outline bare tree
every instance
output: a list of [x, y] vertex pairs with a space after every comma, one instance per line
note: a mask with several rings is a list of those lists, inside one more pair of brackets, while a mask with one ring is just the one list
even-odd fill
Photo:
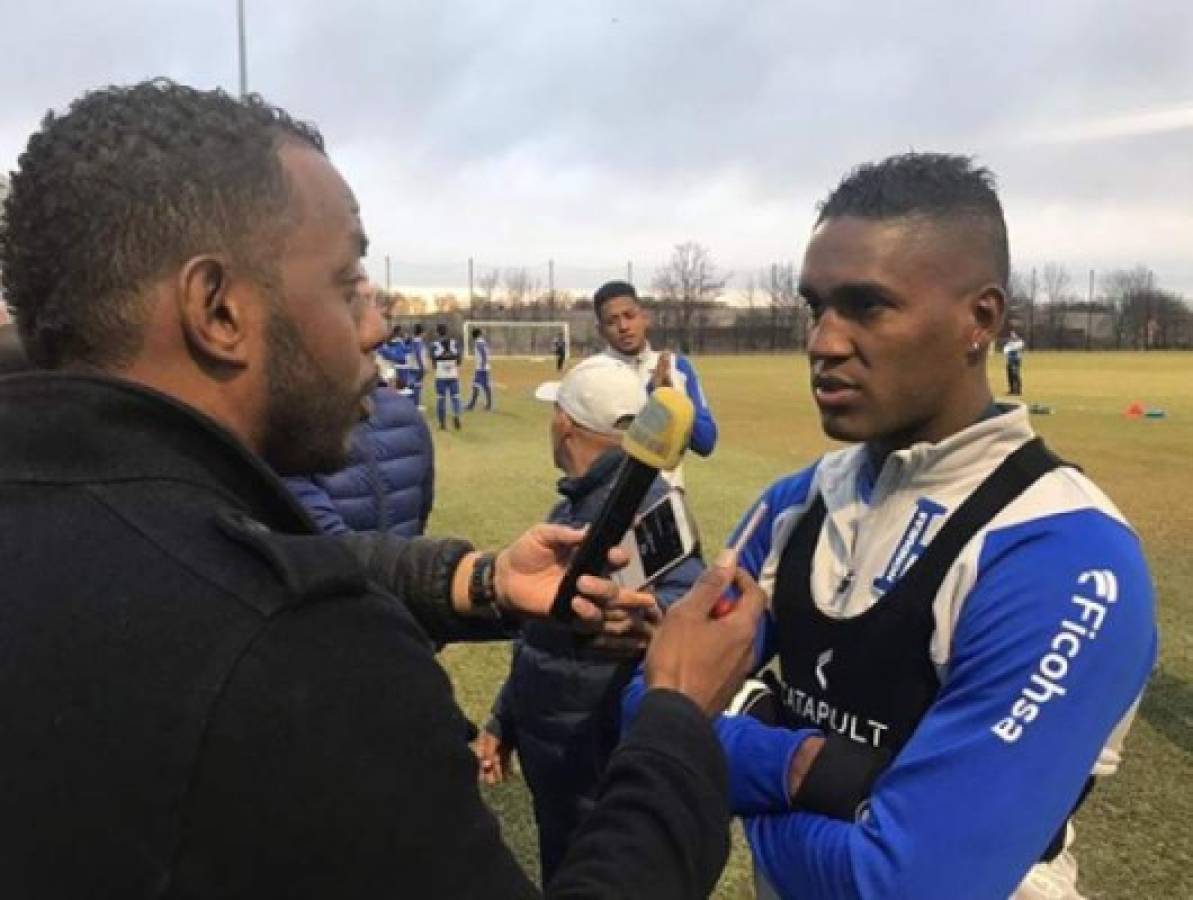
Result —
[[493, 295], [500, 281], [500, 274], [497, 269], [493, 269], [477, 278], [477, 283], [484, 298], [484, 303], [486, 308], [491, 308], [493, 301]]
[[506, 299], [511, 318], [520, 318], [520, 308], [526, 301], [531, 291], [531, 280], [527, 269], [523, 267], [514, 269], [507, 269], [504, 274], [503, 281]]
[[1069, 288], [1072, 282], [1070, 274], [1064, 265], [1053, 262], [1049, 262], [1044, 265], [1041, 274], [1041, 287], [1048, 303], [1059, 303], [1069, 299]]
[[1153, 297], [1154, 273], [1145, 266], [1139, 265], [1131, 269], [1121, 269], [1110, 272], [1104, 281], [1107, 299], [1111, 304], [1114, 315], [1114, 332], [1117, 347], [1129, 346], [1135, 349], [1145, 348], [1148, 344], [1148, 325]]
[[1047, 262], [1041, 271], [1041, 286], [1046, 302], [1046, 306], [1041, 317], [1044, 334], [1036, 333], [1035, 338], [1036, 343], [1042, 346], [1051, 346], [1062, 349], [1066, 346], [1066, 327], [1068, 308], [1071, 297], [1068, 289], [1072, 281], [1068, 271], [1061, 263]]
[[[772, 263], [768, 269], [764, 271], [764, 290], [768, 297], [771, 317], [770, 329], [772, 350], [777, 347], [780, 330], [785, 327], [794, 329], [798, 322], [802, 326], [801, 308], [803, 304], [798, 289], [799, 276], [794, 263], [789, 261]], [[804, 334], [801, 326], [799, 338], [800, 346], [804, 345]]]
[[708, 249], [695, 242], [687, 242], [675, 246], [671, 259], [668, 263], [655, 277], [653, 285], [661, 305], [674, 307], [678, 311], [680, 325], [687, 343], [692, 344], [691, 324], [697, 310], [712, 303], [723, 291], [729, 275], [719, 273]]
[[1031, 305], [1031, 290], [1029, 278], [1023, 271], [1012, 268], [1008, 276], [1007, 295], [1006, 326], [1008, 330], [1014, 330], [1024, 337], [1029, 334], [1032, 314]]

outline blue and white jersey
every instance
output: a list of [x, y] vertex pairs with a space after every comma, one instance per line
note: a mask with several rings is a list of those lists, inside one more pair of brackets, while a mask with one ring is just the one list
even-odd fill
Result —
[[[718, 432], [716, 423], [704, 395], [699, 379], [693, 366], [687, 358], [677, 353], [671, 353], [671, 382], [676, 389], [685, 392], [692, 401], [695, 408], [695, 419], [689, 445], [691, 451], [701, 456], [708, 457], [715, 447]], [[647, 343], [639, 354], [631, 356], [609, 347], [602, 353], [632, 367], [648, 391], [652, 389], [652, 381], [661, 354]], [[683, 468], [682, 464], [672, 471], [660, 473], [671, 485], [683, 488]]]
[[474, 341], [475, 364], [475, 372], [487, 372], [490, 370], [489, 351], [487, 341], [484, 337], [479, 337]]
[[461, 354], [455, 338], [445, 337], [434, 340], [431, 346], [431, 356], [435, 366], [435, 378], [442, 380], [458, 379], [458, 365]]
[[[790, 809], [786, 786], [789, 761], [808, 732], [767, 726], [749, 717], [721, 717], [716, 724], [730, 764], [731, 805], [743, 821], [757, 867], [780, 897], [807, 900], [850, 897], [976, 898], [1037, 897], [1076, 898], [1076, 866], [1067, 850], [1050, 863], [1036, 863], [1091, 774], [1111, 775], [1119, 765], [1124, 735], [1157, 655], [1153, 588], [1138, 538], [1104, 494], [1075, 468], [1059, 468], [1045, 475], [1001, 511], [963, 549], [935, 597], [929, 654], [941, 682], [940, 691], [910, 739], [879, 779], [855, 823]], [[771, 597], [785, 543], [818, 491], [828, 511], [813, 557], [811, 589], [815, 606], [829, 618], [850, 619], [877, 605], [936, 535], [949, 516], [1009, 454], [1033, 437], [1025, 409], [1015, 406], [936, 444], [919, 444], [891, 454], [875, 472], [862, 445], [828, 454], [812, 467], [774, 483], [762, 496], [769, 506], [764, 521], [742, 553], [741, 562]], [[773, 656], [769, 615], [758, 636], [759, 665]], [[636, 685], [627, 696], [627, 711], [633, 708]], [[821, 728], [836, 727], [826, 714]]]
[[391, 367], [400, 371], [406, 369], [409, 349], [405, 339], [400, 337], [395, 337], [382, 344], [378, 351], [378, 355]]
[[412, 371], [416, 371], [420, 376], [424, 373], [426, 368], [425, 345], [424, 339], [420, 336], [414, 336], [410, 342], [410, 363], [409, 367]]

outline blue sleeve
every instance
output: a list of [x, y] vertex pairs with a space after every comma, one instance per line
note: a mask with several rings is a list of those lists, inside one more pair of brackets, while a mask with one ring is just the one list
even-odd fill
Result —
[[[788, 809], [787, 774], [791, 759], [804, 738], [816, 732], [771, 727], [747, 716], [722, 716], [713, 724], [728, 758], [739, 762], [730, 768], [730, 806], [735, 815], [749, 815], [765, 811]], [[727, 543], [732, 545], [760, 502], [767, 502], [767, 512], [739, 557], [739, 565], [757, 579], [770, 552], [774, 528], [779, 517], [806, 505], [816, 467], [812, 467], [777, 481], [748, 509], [732, 532]], [[647, 690], [640, 670], [623, 693], [623, 731], [632, 720]], [[773, 657], [772, 623], [768, 613], [762, 618], [756, 638], [756, 668], [761, 668]]]
[[893, 764], [878, 780], [862, 821], [847, 823], [803, 812], [747, 819], [746, 829], [756, 860], [781, 895], [807, 899], [852, 897], [1003, 898], [1009, 896], [1071, 810], [1105, 742], [1140, 693], [1157, 656], [1153, 590], [1137, 538], [1121, 524], [1093, 509], [1048, 517], [988, 534], [980, 556], [977, 582], [967, 598], [954, 635], [951, 659], [939, 696]]
[[288, 477], [283, 479], [287, 487], [306, 510], [323, 534], [346, 534], [351, 532], [327, 492], [311, 478], [299, 477]]
[[685, 377], [686, 393], [695, 406], [695, 419], [689, 446], [692, 451], [702, 456], [709, 456], [715, 447], [717, 436], [717, 426], [706, 400], [698, 377], [693, 366], [686, 357], [678, 354], [674, 357], [674, 365]]
[[[804, 738], [817, 732], [810, 730], [795, 731], [766, 725], [748, 716], [721, 716], [714, 725], [728, 759], [738, 761], [730, 770], [730, 806], [736, 816], [788, 810], [787, 775], [791, 760]], [[800, 472], [777, 481], [747, 510], [733, 530], [727, 542], [732, 546], [761, 501], [767, 503], [767, 510], [757, 528], [739, 555], [739, 565], [757, 580], [771, 551], [775, 524], [781, 516], [790, 515], [806, 505], [816, 469], [814, 465]], [[765, 666], [774, 655], [773, 620], [768, 610], [761, 620], [755, 644], [756, 670]]]
[[486, 366], [488, 362], [489, 354], [486, 342], [478, 342], [476, 346], [477, 357], [480, 368]]

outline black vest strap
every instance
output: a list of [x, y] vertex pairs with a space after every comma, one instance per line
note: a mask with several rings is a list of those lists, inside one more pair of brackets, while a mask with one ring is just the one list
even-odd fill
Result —
[[[935, 625], [934, 602], [941, 585], [964, 547], [1001, 511], [1036, 480], [1062, 463], [1036, 437], [1013, 452], [954, 510], [926, 548], [873, 608], [851, 619], [831, 619], [818, 608], [810, 595], [811, 560], [826, 514], [822, 496], [815, 497], [784, 550], [778, 570], [774, 606], [784, 683], [775, 686], [785, 708], [788, 725], [819, 728], [832, 738], [813, 764], [795, 801], [799, 807], [841, 818], [851, 818], [876, 778], [900, 750], [932, 703], [940, 686], [927, 650]], [[866, 729], [860, 729], [861, 742], [852, 730], [857, 722], [882, 725], [883, 739], [868, 740]], [[844, 711], [851, 713], [852, 723], [846, 736]], [[840, 725], [829, 715], [827, 724], [824, 710], [839, 716]]]

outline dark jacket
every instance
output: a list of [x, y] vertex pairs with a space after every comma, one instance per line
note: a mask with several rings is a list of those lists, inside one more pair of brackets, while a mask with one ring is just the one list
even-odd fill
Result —
[[[344, 541], [314, 535], [314, 526], [272, 473], [227, 432], [189, 408], [124, 381], [40, 373], [0, 378], [0, 563], [4, 587], [0, 610], [0, 896], [21, 898], [378, 897], [524, 897], [536, 893], [506, 848], [476, 786], [476, 761], [464, 741], [465, 723], [414, 613], [442, 640], [456, 636], [445, 597], [464, 542], [357, 535]], [[656, 690], [649, 710], [615, 757], [601, 810], [550, 893], [556, 896], [696, 896], [708, 893], [727, 854], [726, 772], [710, 726], [689, 700]], [[372, 572], [402, 590], [402, 603], [367, 579], [348, 544], [373, 555]]]
[[[533, 795], [540, 834], [540, 856], [547, 876], [559, 861], [573, 831], [594, 804], [601, 777], [619, 737], [620, 696], [636, 665], [634, 661], [611, 661], [591, 658], [574, 640], [570, 631], [551, 621], [527, 623], [513, 651], [510, 674], [499, 693], [488, 728], [517, 747], [522, 769]], [[624, 452], [615, 448], [598, 457], [583, 476], [562, 478], [557, 485], [563, 499], [550, 511], [548, 521], [580, 527], [593, 523], [611, 489]], [[652, 589], [664, 607], [685, 595], [705, 567], [698, 556], [692, 556], [661, 577]], [[646, 509], [666, 494], [669, 485], [659, 476], [639, 509]]]
[[353, 430], [349, 461], [346, 467], [330, 475], [286, 478], [286, 483], [325, 534], [344, 534], [349, 532], [381, 531], [405, 537], [416, 537], [424, 532], [433, 505], [434, 471], [432, 440], [425, 421], [410, 399], [389, 387], [381, 386], [372, 393], [374, 408], [370, 418]]

